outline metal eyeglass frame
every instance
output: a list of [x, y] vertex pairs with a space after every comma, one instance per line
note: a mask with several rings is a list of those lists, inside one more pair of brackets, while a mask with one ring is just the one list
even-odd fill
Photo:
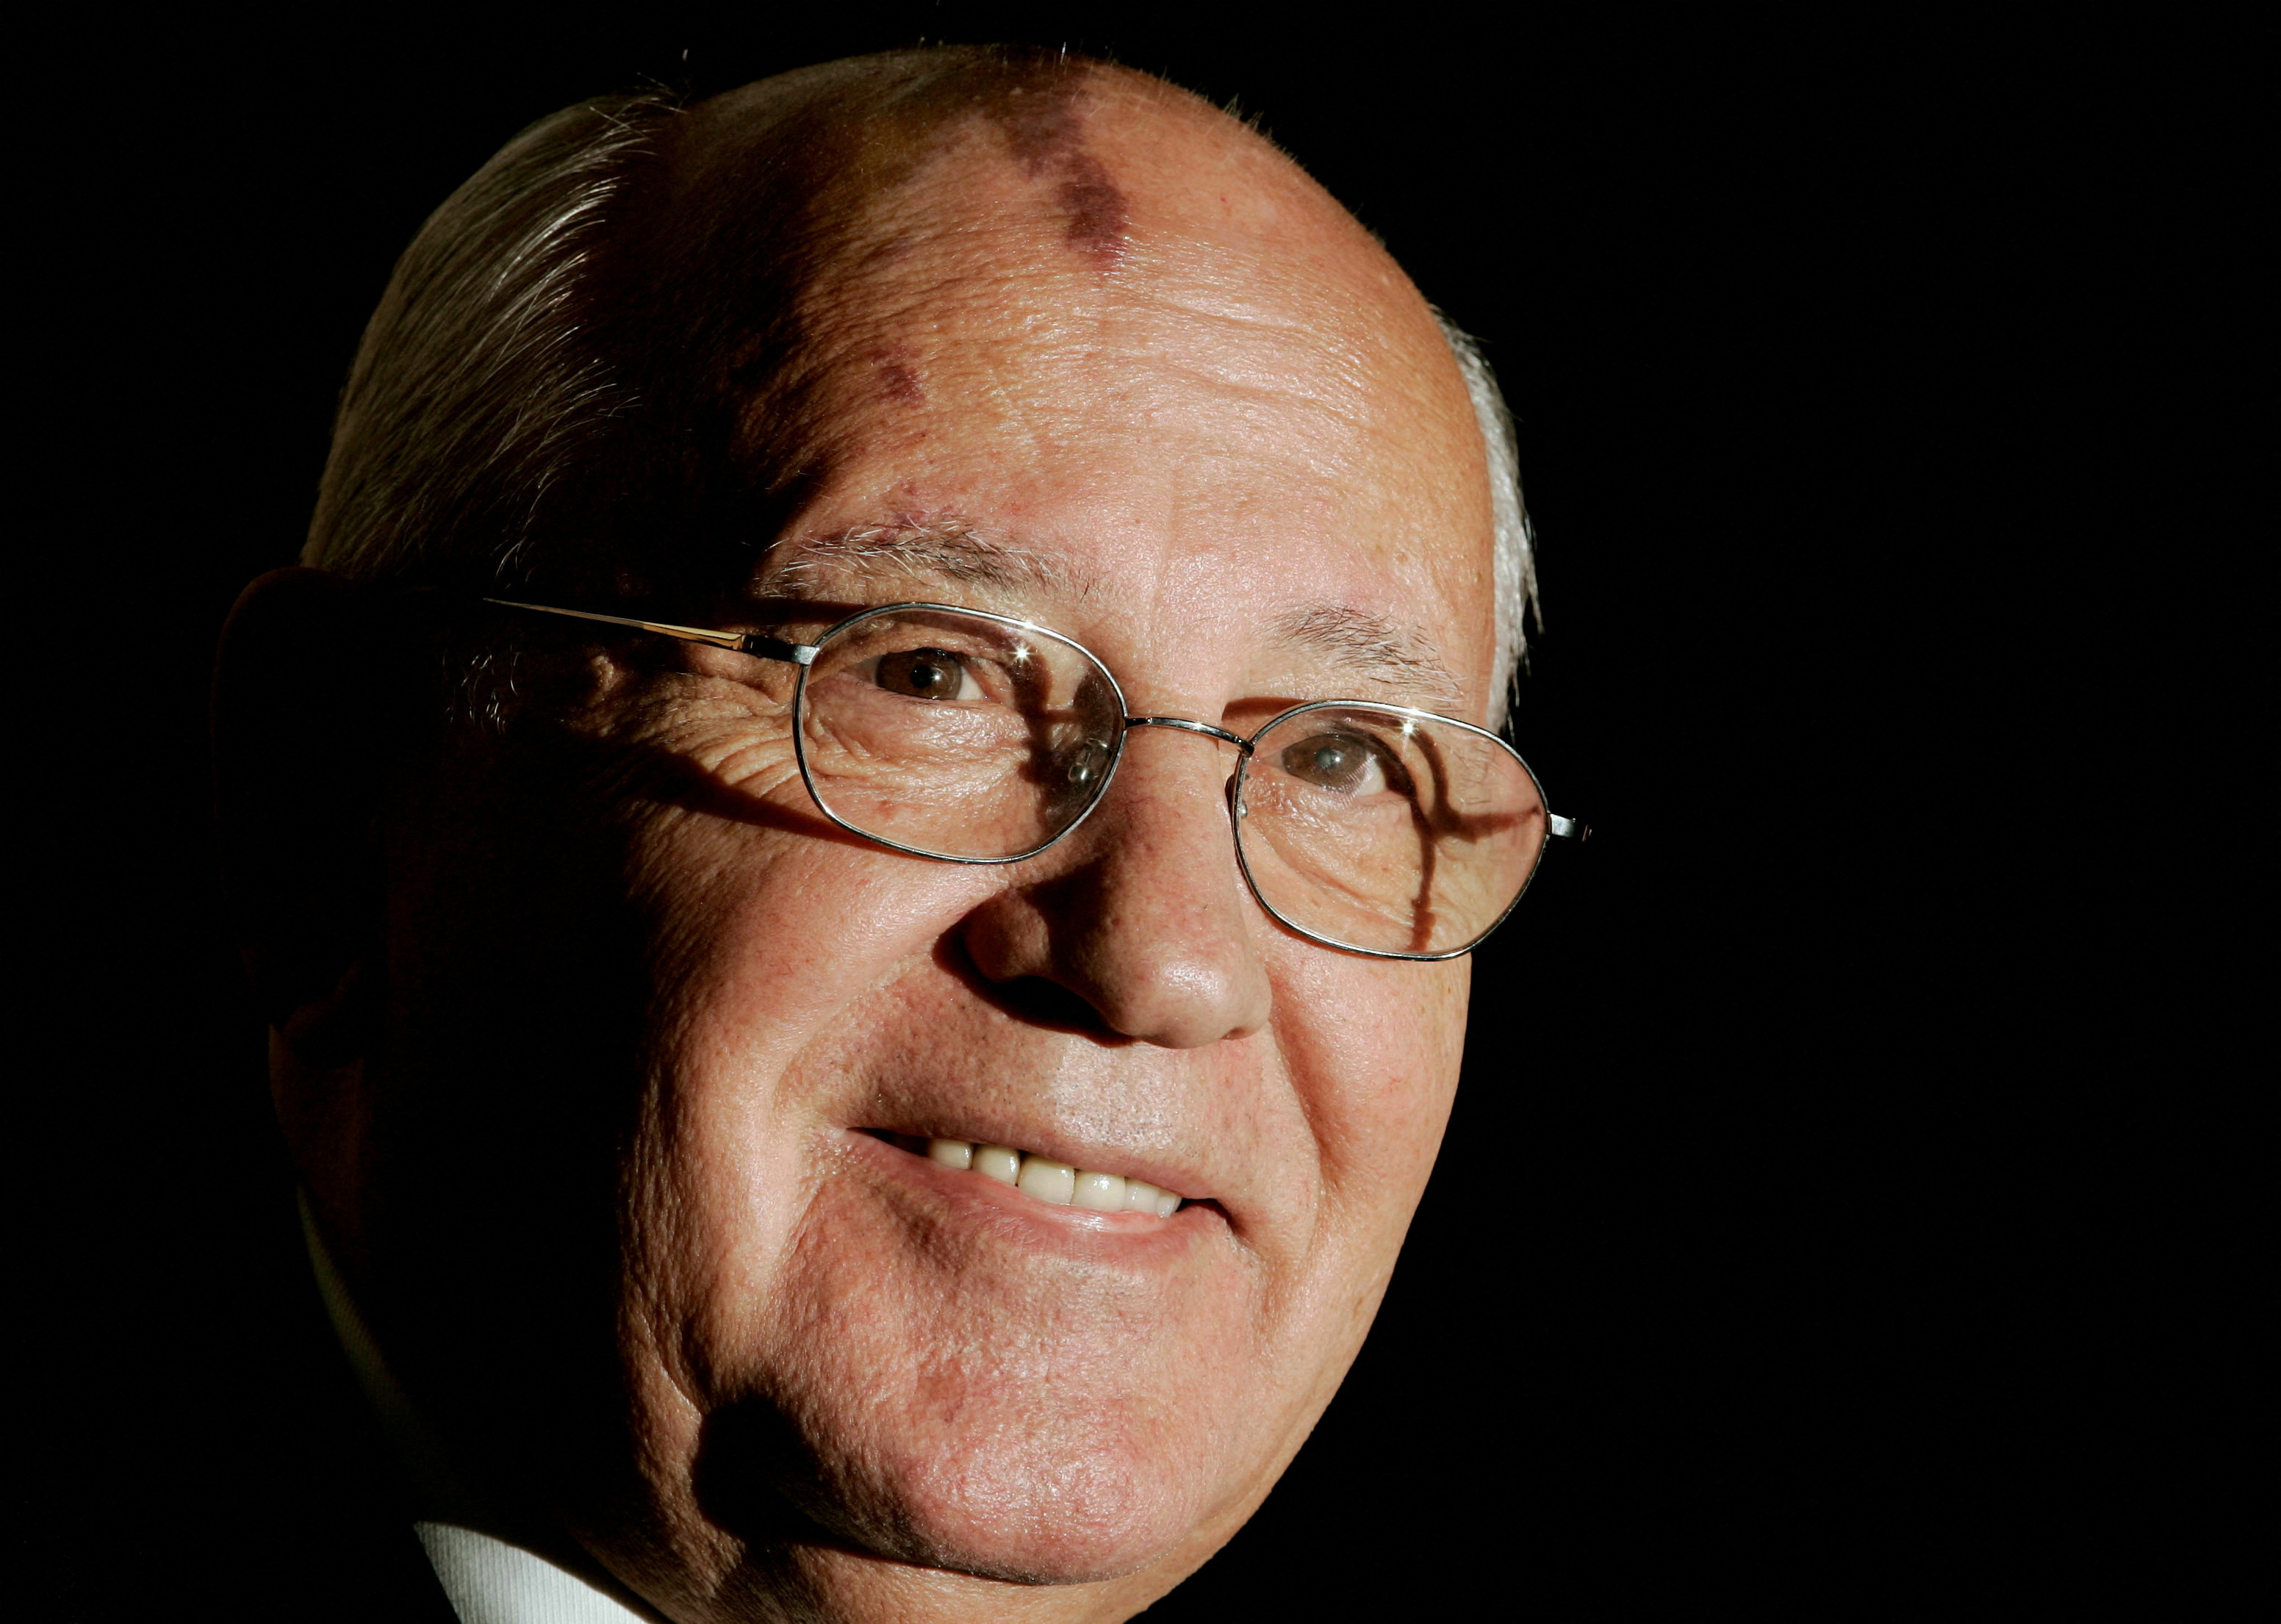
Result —
[[[1541, 781], [1513, 746], [1490, 730], [1433, 712], [1369, 700], [1326, 699], [1291, 707], [1270, 718], [1249, 738], [1200, 721], [1177, 716], [1129, 715], [1121, 686], [1104, 661], [1078, 640], [1034, 623], [957, 605], [909, 600], [867, 608], [835, 623], [806, 645], [759, 634], [692, 627], [486, 597], [483, 601], [514, 609], [606, 623], [796, 666], [799, 671], [793, 702], [795, 754], [811, 800], [834, 824], [876, 845], [923, 858], [973, 866], [1003, 866], [1037, 856], [1075, 831], [1107, 798], [1131, 730], [1151, 725], [1195, 733], [1235, 746], [1241, 759], [1228, 785], [1231, 834], [1241, 870], [1255, 900], [1278, 923], [1316, 944], [1366, 956], [1419, 962], [1442, 962], [1470, 953], [1502, 925], [1530, 886], [1542, 862], [1542, 850], [1515, 895], [1498, 916], [1463, 947], [1436, 953], [1404, 953], [1345, 943], [1295, 923], [1269, 901], [1252, 874], [1234, 819], [1242, 816], [1243, 780], [1257, 739], [1294, 716], [1320, 709], [1358, 710], [1454, 727], [1490, 741], [1519, 764], [1546, 808], [1548, 839], [1587, 839], [1589, 826], [1550, 812]], [[905, 845], [851, 824], [828, 804], [814, 782], [798, 717], [804, 715], [808, 674], [824, 646], [844, 631], [877, 617], [913, 611], [931, 611], [969, 616], [1054, 639], [1079, 652], [1107, 678], [1121, 723], [1106, 771], [1082, 812], [1053, 837], [1027, 851], [1004, 857], [979, 858], [942, 854]]]

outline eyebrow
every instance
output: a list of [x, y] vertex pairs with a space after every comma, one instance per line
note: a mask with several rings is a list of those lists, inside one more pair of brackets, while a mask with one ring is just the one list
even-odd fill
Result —
[[870, 524], [789, 545], [785, 562], [769, 567], [765, 582], [770, 593], [812, 591], [825, 573], [837, 568], [1005, 588], [1055, 588], [1071, 585], [1070, 570], [1052, 558], [984, 537], [965, 522], [955, 519]]
[[1277, 640], [1321, 656], [1357, 675], [1406, 690], [1417, 690], [1436, 701], [1455, 702], [1462, 687], [1429, 638], [1421, 632], [1401, 626], [1381, 615], [1352, 607], [1326, 605], [1292, 609], [1278, 619], [1273, 628]]
[[[769, 595], [808, 592], [824, 586], [823, 577], [834, 569], [1007, 589], [1076, 590], [1081, 597], [1099, 584], [1089, 572], [1079, 580], [1061, 560], [987, 537], [963, 519], [947, 515], [937, 520], [870, 523], [782, 545], [783, 563], [771, 562], [764, 579]], [[1269, 630], [1273, 642], [1320, 658], [1361, 679], [1403, 691], [1430, 704], [1455, 704], [1463, 688], [1428, 637], [1374, 613], [1345, 606], [1320, 604], [1291, 608], [1275, 620]]]

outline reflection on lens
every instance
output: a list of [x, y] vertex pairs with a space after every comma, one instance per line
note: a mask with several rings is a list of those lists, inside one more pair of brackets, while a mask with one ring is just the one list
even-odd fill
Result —
[[1068, 751], [1064, 758], [1063, 778], [1068, 785], [1079, 791], [1094, 786], [1107, 770], [1110, 756], [1110, 748], [1105, 740], [1086, 738]]
[[1089, 653], [1052, 633], [973, 612], [898, 607], [844, 624], [823, 642], [802, 684], [799, 735], [802, 765], [819, 804], [845, 824], [868, 836], [932, 855], [993, 862], [1028, 855], [1061, 835], [1089, 809], [1107, 782], [1123, 717], [1113, 683]]
[[1517, 900], [1542, 852], [1548, 825], [1541, 793], [1527, 768], [1503, 742], [1470, 728], [1397, 708], [1354, 704], [1310, 708], [1279, 722], [1260, 736], [1242, 771], [1238, 837], [1245, 867], [1262, 901], [1288, 924], [1335, 943], [1381, 953], [1440, 955], [1461, 952], [1488, 933]]

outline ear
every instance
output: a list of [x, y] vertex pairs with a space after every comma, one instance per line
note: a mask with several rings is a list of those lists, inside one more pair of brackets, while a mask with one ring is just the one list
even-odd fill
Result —
[[241, 593], [222, 633], [212, 698], [217, 817], [223, 879], [237, 942], [266, 1016], [298, 1063], [322, 1071], [359, 1059], [371, 1039], [383, 876], [377, 824], [401, 750], [387, 674], [401, 667], [374, 592], [319, 570], [292, 568], [259, 577]]

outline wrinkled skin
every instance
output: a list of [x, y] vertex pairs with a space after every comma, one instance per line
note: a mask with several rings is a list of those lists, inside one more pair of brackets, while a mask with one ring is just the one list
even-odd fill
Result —
[[[389, 804], [379, 923], [338, 989], [280, 1013], [275, 1097], [315, 1209], [398, 1374], [517, 1535], [606, 1568], [672, 1619], [1125, 1619], [1177, 1582], [1240, 1527], [1305, 1438], [1367, 1330], [1438, 1145], [1458, 1073], [1468, 969], [1341, 955], [1278, 928], [1243, 887], [1224, 799], [1230, 747], [1164, 729], [1136, 731], [1107, 802], [1070, 840], [1012, 867], [963, 867], [900, 855], [832, 830], [805, 795], [785, 742], [790, 669], [716, 650], [607, 638], [561, 653], [500, 746], [446, 740]], [[1485, 721], [1492, 706], [1491, 534], [1482, 448], [1458, 373], [1421, 299], [1380, 248], [1297, 169], [1232, 120], [1137, 76], [1087, 73], [1044, 115], [954, 117], [854, 210], [797, 290], [804, 381], [795, 400], [754, 393], [746, 441], [807, 471], [742, 595], [847, 606], [924, 597], [1024, 615], [1083, 640], [1118, 675], [1133, 710], [1249, 728], [1303, 699], [1383, 697]], [[877, 1133], [1001, 1142], [1154, 1181], [1192, 1199], [1171, 1219], [1052, 1207], [897, 1148]], [[685, 190], [724, 205], [780, 91], [760, 87], [684, 114], [668, 157]], [[1275, 630], [1324, 611], [1382, 618], [1411, 657], [1396, 665]], [[978, 566], [844, 545], [948, 529], [994, 548]], [[265, 620], [292, 612], [291, 584], [251, 595], [233, 636], [258, 661]], [[683, 616], [761, 629], [782, 621], [730, 600]]]

